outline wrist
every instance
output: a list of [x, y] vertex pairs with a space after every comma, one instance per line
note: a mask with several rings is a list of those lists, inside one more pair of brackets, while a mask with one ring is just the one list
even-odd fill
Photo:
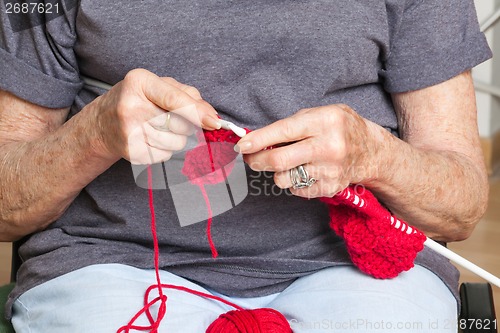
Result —
[[365, 151], [362, 166], [355, 176], [354, 183], [363, 185], [369, 188], [377, 187], [383, 184], [389, 183], [394, 173], [394, 168], [393, 164], [396, 157], [394, 152], [400, 152], [401, 150], [397, 143], [398, 139], [384, 128], [377, 124], [368, 120], [364, 119], [366, 124], [365, 145]]
[[76, 117], [80, 116], [81, 126], [85, 129], [81, 132], [85, 133], [87, 143], [90, 150], [91, 157], [93, 157], [110, 163], [110, 165], [121, 159], [119, 155], [113, 152], [111, 148], [113, 139], [109, 132], [109, 129], [106, 125], [107, 122], [105, 118], [106, 114], [102, 112], [99, 101], [100, 97], [98, 97], [94, 102], [90, 103], [82, 109], [82, 110]]

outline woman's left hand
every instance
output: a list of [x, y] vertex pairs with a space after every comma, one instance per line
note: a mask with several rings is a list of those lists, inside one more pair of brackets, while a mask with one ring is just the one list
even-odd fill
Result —
[[[376, 162], [378, 152], [383, 145], [381, 127], [361, 117], [347, 105], [337, 104], [301, 110], [292, 116], [247, 134], [237, 145], [236, 149], [245, 155], [245, 160], [252, 170], [259, 171], [268, 171], [275, 172], [274, 179], [277, 186], [284, 189], [289, 187], [294, 195], [308, 198], [321, 197], [331, 197], [345, 188], [351, 183], [362, 184], [376, 177], [378, 166]], [[315, 184], [294, 190], [291, 178], [290, 170], [302, 165], [310, 177], [316, 179]], [[265, 149], [273, 146], [273, 149]]]

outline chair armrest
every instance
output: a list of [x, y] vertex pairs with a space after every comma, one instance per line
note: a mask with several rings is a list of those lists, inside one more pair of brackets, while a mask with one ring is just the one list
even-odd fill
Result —
[[478, 332], [485, 333], [498, 333], [498, 324], [495, 312], [492, 289], [490, 283], [463, 283], [460, 287], [461, 309], [459, 324], [459, 327], [463, 333], [474, 333]]

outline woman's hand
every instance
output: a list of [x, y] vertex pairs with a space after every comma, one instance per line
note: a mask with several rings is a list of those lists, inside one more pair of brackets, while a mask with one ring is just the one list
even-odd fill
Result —
[[[377, 140], [377, 133], [381, 132], [373, 129], [376, 125], [361, 117], [347, 105], [338, 104], [302, 110], [292, 116], [250, 133], [237, 144], [238, 148], [241, 153], [245, 154], [245, 160], [254, 171], [273, 171], [275, 182], [281, 189], [290, 188], [294, 195], [310, 198], [325, 196], [331, 197], [352, 183], [361, 184], [376, 176], [376, 165], [373, 161], [377, 156], [377, 146], [384, 143]], [[318, 181], [311, 186], [300, 189], [293, 189], [289, 170], [301, 165], [302, 164], [310, 176]], [[280, 146], [272, 149], [264, 149], [272, 146]]]
[[[309, 175], [318, 181], [310, 187], [291, 191], [296, 195], [307, 197], [331, 196], [351, 183], [365, 185], [393, 213], [422, 231], [429, 237], [446, 242], [466, 239], [485, 211], [488, 200], [488, 180], [477, 127], [477, 112], [471, 75], [468, 71], [440, 84], [414, 91], [393, 94], [393, 102], [398, 121], [401, 140], [397, 138], [383, 128], [361, 117], [346, 105], [334, 105], [302, 110], [295, 115], [248, 134], [237, 144], [250, 166], [256, 170], [275, 171], [275, 181], [278, 186], [287, 188], [292, 185], [288, 170], [303, 164]], [[288, 142], [289, 145], [270, 150], [262, 149]]]
[[195, 125], [209, 129], [218, 128], [216, 111], [203, 100], [195, 88], [182, 84], [170, 78], [161, 78], [145, 70], [134, 70], [108, 92], [83, 108], [80, 112], [67, 121], [69, 108], [51, 109], [35, 105], [11, 94], [0, 90], [0, 178], [2, 182], [0, 189], [0, 241], [12, 241], [45, 228], [60, 217], [82, 189], [122, 157], [135, 163], [150, 164], [168, 159], [174, 150], [181, 149]]
[[180, 83], [171, 78], [161, 78], [146, 70], [138, 69], [128, 73], [124, 80], [115, 85], [110, 91], [96, 99], [90, 106], [96, 111], [97, 125], [103, 148], [103, 154], [119, 158], [124, 158], [135, 164], [151, 164], [169, 160], [174, 151], [182, 150], [185, 146], [187, 137], [193, 133], [195, 126], [207, 129], [216, 129], [220, 127], [215, 109], [203, 99], [196, 88]]

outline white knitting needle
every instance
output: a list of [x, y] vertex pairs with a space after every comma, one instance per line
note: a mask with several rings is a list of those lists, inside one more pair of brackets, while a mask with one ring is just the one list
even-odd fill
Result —
[[[500, 287], [500, 279], [492, 274], [483, 269], [457, 254], [436, 242], [428, 238], [427, 238], [424, 244], [428, 247], [452, 261], [478, 275], [498, 287]], [[240, 137], [244, 137], [246, 134], [246, 130], [229, 121], [224, 120], [220, 120], [222, 129], [230, 130]], [[83, 77], [84, 82], [89, 85], [109, 90], [111, 85], [89, 78]]]
[[440, 254], [459, 265], [465, 268], [481, 277], [487, 281], [500, 288], [500, 278], [497, 277], [478, 266], [438, 243], [428, 238], [423, 244]]
[[[500, 279], [492, 274], [483, 269], [445, 247], [427, 237], [424, 245], [452, 261], [476, 274], [496, 286], [500, 288]], [[404, 232], [409, 235], [417, 232], [416, 230], [404, 222], [399, 220], [391, 215], [390, 220], [391, 226], [402, 232]], [[363, 208], [365, 205], [365, 201], [357, 195], [348, 190], [342, 193], [345, 199], [349, 199], [350, 202], [358, 207]]]
[[221, 126], [221, 128], [232, 131], [241, 138], [245, 136], [247, 133], [245, 129], [240, 127], [229, 121], [224, 120], [220, 120]]
[[110, 90], [112, 87], [113, 86], [106, 83], [89, 77], [83, 76], [81, 76], [85, 84], [91, 86], [107, 90]]

